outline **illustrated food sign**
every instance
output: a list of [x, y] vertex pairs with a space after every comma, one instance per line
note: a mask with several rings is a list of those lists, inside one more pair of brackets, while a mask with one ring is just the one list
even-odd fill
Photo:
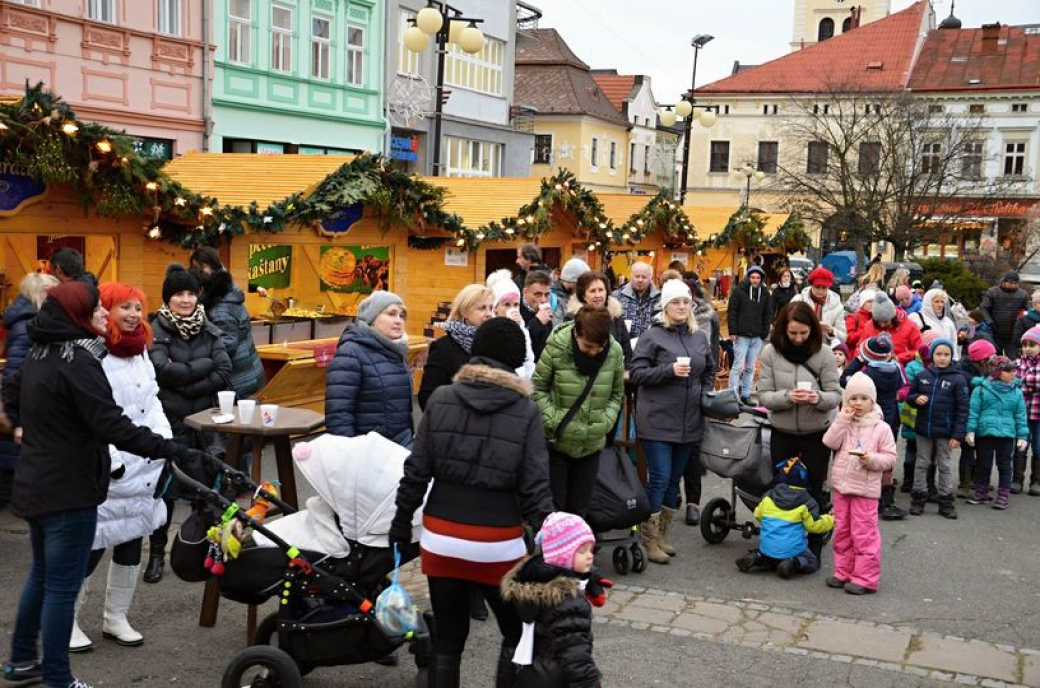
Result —
[[292, 245], [273, 245], [257, 244], [249, 246], [248, 270], [249, 284], [250, 288], [261, 287], [266, 289], [285, 288], [289, 287], [291, 282], [292, 258]]
[[369, 294], [374, 290], [390, 290], [390, 248], [386, 246], [355, 246], [323, 245], [320, 249], [320, 291], [348, 293]]
[[16, 214], [24, 206], [41, 199], [46, 191], [46, 183], [35, 180], [24, 174], [24, 170], [8, 163], [0, 163], [0, 216], [7, 216]]

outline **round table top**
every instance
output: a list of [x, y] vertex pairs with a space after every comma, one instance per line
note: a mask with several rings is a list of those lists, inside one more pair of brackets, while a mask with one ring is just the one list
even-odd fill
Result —
[[242, 424], [239, 419], [237, 405], [235, 409], [235, 420], [230, 423], [213, 423], [213, 416], [219, 413], [219, 408], [214, 407], [191, 415], [185, 418], [185, 424], [194, 429], [207, 432], [218, 432], [247, 435], [277, 436], [306, 433], [314, 430], [324, 424], [326, 418], [322, 414], [306, 409], [283, 407], [278, 408], [275, 425], [271, 426], [262, 426], [260, 404], [257, 404], [250, 424]]

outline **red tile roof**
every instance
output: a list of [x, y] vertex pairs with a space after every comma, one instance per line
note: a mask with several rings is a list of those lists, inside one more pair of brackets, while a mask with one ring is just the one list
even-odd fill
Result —
[[930, 33], [915, 66], [909, 85], [912, 90], [920, 92], [975, 90], [1040, 90], [1040, 34], [1026, 34], [1025, 28], [1012, 26], [994, 26], [990, 28], [966, 29], [940, 29]]
[[624, 104], [624, 100], [632, 93], [635, 82], [635, 75], [600, 74], [592, 73], [593, 78], [608, 100], [619, 112], [623, 112]]
[[697, 94], [808, 93], [825, 93], [840, 88], [874, 91], [902, 90], [909, 78], [915, 52], [922, 33], [930, 28], [926, 18], [930, 15], [928, 0], [919, 0], [906, 9], [832, 38], [697, 89]]

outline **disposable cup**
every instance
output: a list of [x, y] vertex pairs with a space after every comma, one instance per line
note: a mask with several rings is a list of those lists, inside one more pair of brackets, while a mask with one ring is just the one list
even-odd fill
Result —
[[552, 307], [551, 303], [547, 302], [539, 304], [539, 309], [542, 310], [550, 310]]
[[800, 381], [796, 383], [798, 389], [807, 390], [812, 390], [812, 383], [808, 381]]
[[691, 357], [681, 356], [676, 359], [679, 364], [688, 366], [690, 365]]
[[278, 405], [272, 404], [262, 404], [260, 408], [261, 410], [261, 422], [264, 427], [273, 427], [276, 423], [278, 411]]
[[256, 400], [239, 399], [238, 403], [239, 419], [242, 424], [250, 424], [252, 421], [256, 405]]
[[217, 393], [220, 411], [221, 415], [229, 415], [234, 413], [235, 391], [221, 391]]

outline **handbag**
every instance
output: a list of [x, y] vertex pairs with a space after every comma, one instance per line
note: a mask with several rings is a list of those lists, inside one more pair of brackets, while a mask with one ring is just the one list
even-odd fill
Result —
[[598, 460], [597, 476], [590, 502], [586, 520], [593, 532], [605, 532], [630, 528], [648, 519], [650, 515], [650, 506], [645, 487], [641, 482], [635, 465], [619, 447], [607, 447], [601, 451]]
[[731, 388], [712, 391], [703, 391], [700, 399], [702, 414], [708, 418], [723, 419], [739, 415], [740, 411], [740, 400], [736, 389]]
[[590, 376], [585, 386], [573, 405], [569, 409], [558, 425], [552, 436], [547, 440], [550, 446], [555, 445], [563, 433], [568, 424], [571, 422], [590, 392], [598, 374], [598, 370], [597, 373]]

